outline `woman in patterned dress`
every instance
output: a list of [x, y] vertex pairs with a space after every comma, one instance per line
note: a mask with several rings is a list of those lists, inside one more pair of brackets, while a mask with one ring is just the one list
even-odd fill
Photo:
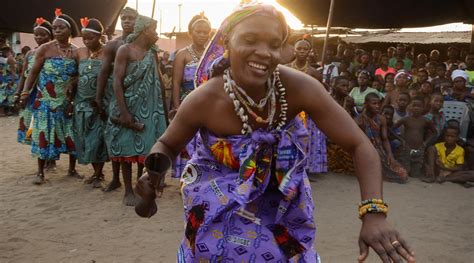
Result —
[[[307, 169], [311, 179], [313, 179], [312, 175], [318, 173], [323, 173], [327, 172], [327, 160], [326, 137], [318, 128], [312, 119], [307, 117], [309, 116], [303, 112], [299, 115], [303, 120], [310, 134], [307, 152], [308, 156], [307, 163]], [[305, 73], [317, 79], [317, 72], [315, 68], [309, 65], [308, 58], [312, 48], [312, 44], [305, 35], [303, 38], [296, 41], [295, 43], [294, 50], [296, 59], [288, 66]]]
[[[50, 41], [53, 37], [52, 26], [50, 22], [40, 17], [36, 19], [36, 21], [33, 27], [33, 31], [34, 37], [38, 47], [34, 49], [29, 51], [25, 56], [22, 70], [18, 85], [17, 94], [18, 99], [22, 95], [25, 81], [34, 63], [34, 56], [37, 49], [41, 45]], [[36, 96], [37, 90], [36, 86], [34, 86], [26, 100], [19, 101], [20, 105], [25, 108], [20, 111], [19, 127], [17, 131], [17, 140], [19, 143], [31, 145], [31, 131], [30, 126], [33, 113], [33, 109], [32, 107]], [[29, 93], [25, 93], [25, 97], [26, 95]]]
[[134, 32], [127, 37], [127, 42], [118, 49], [114, 64], [114, 87], [115, 99], [111, 101], [110, 110], [111, 114], [107, 123], [106, 132], [106, 142], [108, 146], [111, 160], [121, 163], [122, 172], [125, 188], [123, 203], [128, 206], [134, 206], [138, 200], [133, 191], [131, 175], [132, 171], [132, 163], [139, 163], [143, 165], [144, 159], [155, 141], [162, 135], [167, 126], [163, 102], [164, 98], [159, 76], [157, 56], [155, 43], [158, 39], [156, 31], [157, 22], [150, 18], [138, 15], [134, 28]]
[[82, 30], [82, 36], [85, 47], [78, 49], [76, 53], [76, 60], [79, 66], [78, 70], [79, 76], [74, 101], [74, 140], [78, 156], [78, 162], [81, 164], [92, 164], [95, 173], [85, 181], [91, 183], [94, 188], [100, 188], [104, 177], [102, 170], [105, 162], [108, 158], [104, 135], [105, 124], [95, 110], [94, 104], [96, 95], [97, 83], [97, 77], [101, 67], [103, 58], [103, 44], [100, 39], [103, 33], [103, 27], [100, 21], [96, 19], [81, 18]]
[[[172, 97], [174, 112], [178, 109], [184, 98], [195, 88], [194, 83], [194, 76], [201, 56], [210, 37], [211, 27], [209, 20], [203, 13], [197, 15], [192, 18], [188, 25], [188, 31], [192, 39], [193, 43], [177, 52], [176, 57], [173, 63], [173, 69], [172, 84], [173, 88]], [[185, 147], [176, 160], [174, 167], [174, 172], [172, 176], [176, 178], [180, 177], [187, 162], [191, 157], [195, 150], [198, 139], [196, 137]]]
[[[59, 160], [61, 152], [69, 154], [69, 163], [68, 176], [82, 179], [75, 169], [76, 159], [76, 149], [73, 141], [72, 98], [68, 94], [69, 86], [77, 74], [77, 64], [73, 57], [73, 52], [76, 48], [70, 43], [70, 37], [76, 37], [80, 34], [77, 26], [72, 18], [62, 13], [60, 9], [56, 9], [56, 17], [53, 22], [53, 32], [55, 40], [47, 43], [38, 48], [35, 54], [35, 61], [29, 75], [26, 80], [24, 91], [29, 91], [34, 87], [34, 83], [38, 80], [36, 97], [33, 103], [33, 122], [32, 145], [32, 154], [38, 157], [38, 170], [35, 178], [33, 184], [42, 184], [45, 182], [44, 175], [44, 168], [46, 160]], [[26, 100], [28, 95], [24, 95], [21, 99]]]
[[[377, 153], [369, 141], [346, 112], [329, 95], [320, 83], [304, 74], [278, 64], [288, 35], [288, 28], [282, 14], [272, 6], [261, 4], [242, 4], [222, 24], [202, 58], [196, 74], [197, 85], [205, 82], [202, 87], [192, 92], [182, 104], [166, 132], [153, 147], [145, 162], [149, 174], [141, 178], [137, 187], [144, 201], [135, 210], [143, 216], [150, 216], [157, 210], [154, 202], [155, 190], [160, 190], [162, 178], [181, 149], [199, 132], [202, 142], [185, 169], [182, 178], [182, 193], [186, 225], [183, 239], [178, 251], [178, 262], [318, 262], [319, 258], [313, 248], [315, 236], [314, 209], [310, 185], [304, 168], [306, 164], [304, 143], [309, 133], [296, 118], [301, 111], [307, 112], [330, 138], [344, 147], [354, 155], [363, 199], [382, 198], [382, 178]], [[366, 214], [363, 219], [359, 242], [361, 253], [359, 261], [366, 260], [369, 246], [376, 250], [384, 262], [401, 262], [400, 257], [413, 261], [413, 254], [401, 237], [388, 223], [383, 214]], [[223, 60], [229, 63], [218, 63]]]

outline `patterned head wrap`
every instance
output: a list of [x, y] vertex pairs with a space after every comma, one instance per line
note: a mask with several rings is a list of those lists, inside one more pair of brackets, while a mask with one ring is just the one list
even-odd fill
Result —
[[244, 20], [255, 15], [274, 17], [279, 21], [284, 33], [283, 40], [284, 44], [288, 39], [289, 29], [283, 14], [271, 5], [254, 2], [250, 3], [241, 3], [232, 13], [232, 14], [225, 19], [207, 47], [199, 63], [194, 80], [195, 87], [197, 87], [208, 80], [213, 76], [213, 68], [218, 65], [221, 67], [230, 67], [230, 62], [223, 58], [224, 48], [224, 41], [235, 26]]
[[136, 40], [141, 33], [148, 27], [156, 23], [157, 23], [157, 21], [153, 19], [142, 15], [138, 15], [136, 20], [135, 22], [134, 29], [133, 33], [128, 36], [126, 40], [127, 43], [130, 43]]
[[397, 83], [397, 82], [400, 77], [404, 75], [406, 75], [406, 78], [407, 76], [408, 80], [411, 80], [412, 78], [412, 76], [408, 71], [404, 70], [399, 70], [395, 76], [394, 81], [396, 85]]

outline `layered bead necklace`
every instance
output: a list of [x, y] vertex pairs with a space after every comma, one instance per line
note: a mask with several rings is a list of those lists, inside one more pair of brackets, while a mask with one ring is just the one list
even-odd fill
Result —
[[[257, 123], [268, 124], [268, 128], [273, 127], [275, 123], [277, 123], [276, 130], [279, 132], [286, 123], [286, 113], [288, 109], [288, 105], [286, 99], [285, 100], [286, 91], [280, 80], [278, 67], [272, 75], [272, 77], [267, 82], [267, 95], [257, 103], [240, 87], [235, 82], [231, 77], [229, 69], [225, 70], [223, 75], [224, 81], [224, 88], [226, 92], [232, 100], [233, 102], [235, 112], [242, 122], [241, 135], [251, 134], [253, 130], [248, 121], [249, 118], [247, 113], [253, 117]], [[253, 111], [252, 107], [257, 108], [260, 112], [268, 105], [268, 117], [264, 119]], [[278, 119], [274, 119], [277, 105], [276, 100], [277, 95], [279, 97], [280, 113]]]
[[192, 60], [194, 63], [198, 63], [200, 59], [201, 55], [202, 57], [202, 51], [199, 55], [198, 52], [191, 46], [193, 45], [190, 45], [186, 47], [187, 51], [191, 54]]
[[72, 50], [71, 43], [70, 45], [69, 43], [67, 48], [61, 48], [58, 41], [56, 41], [56, 45], [58, 52], [59, 53], [61, 58], [70, 58], [72, 54]]
[[102, 43], [98, 50], [94, 52], [90, 50], [89, 51], [90, 55], [89, 53], [89, 57], [88, 59], [89, 63], [88, 68], [89, 70], [92, 69], [92, 60], [97, 59], [102, 51], [103, 44], [102, 46]]

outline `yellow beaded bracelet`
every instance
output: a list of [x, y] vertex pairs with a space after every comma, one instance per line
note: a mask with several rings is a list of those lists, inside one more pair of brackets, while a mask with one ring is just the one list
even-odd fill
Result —
[[386, 215], [388, 212], [388, 206], [382, 199], [372, 198], [373, 199], [369, 199], [361, 201], [359, 205], [359, 218], [361, 218], [367, 214], [368, 213], [382, 213]]
[[359, 208], [359, 218], [363, 218], [367, 213], [382, 213], [386, 215], [387, 215], [388, 211], [388, 207], [386, 204], [382, 204], [370, 203], [365, 205], [364, 205]]

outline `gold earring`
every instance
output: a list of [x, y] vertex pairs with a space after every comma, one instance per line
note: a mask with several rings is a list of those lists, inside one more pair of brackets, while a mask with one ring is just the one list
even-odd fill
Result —
[[226, 48], [223, 54], [223, 58], [225, 59], [228, 59], [229, 57], [229, 50], [227, 49]]

